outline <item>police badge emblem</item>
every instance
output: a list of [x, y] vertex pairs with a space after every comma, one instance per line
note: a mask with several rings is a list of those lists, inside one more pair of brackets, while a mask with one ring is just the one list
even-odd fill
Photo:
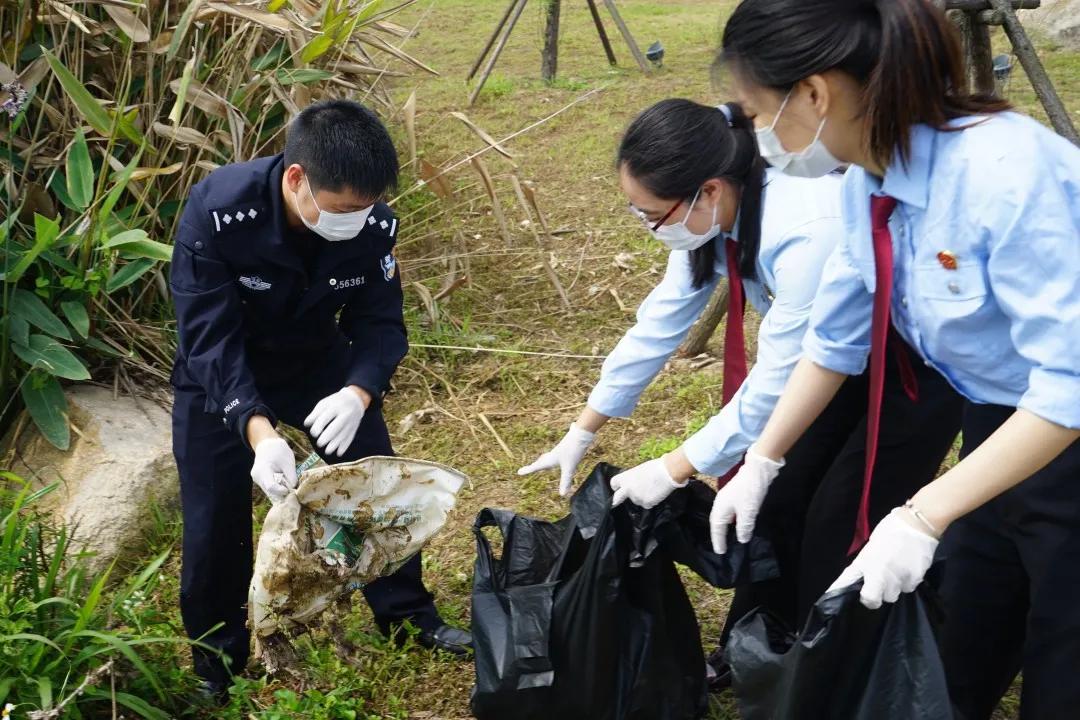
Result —
[[381, 260], [381, 266], [383, 270], [385, 280], [389, 281], [393, 279], [396, 273], [396, 259], [393, 253], [390, 253]]

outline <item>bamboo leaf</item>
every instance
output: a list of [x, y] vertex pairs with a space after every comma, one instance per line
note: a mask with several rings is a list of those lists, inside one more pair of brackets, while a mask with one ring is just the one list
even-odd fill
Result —
[[155, 122], [152, 126], [154, 133], [166, 139], [168, 139], [182, 145], [203, 145], [208, 143], [208, 139], [206, 135], [192, 128], [183, 126], [172, 126], [159, 122]]
[[296, 83], [311, 83], [325, 80], [335, 77], [333, 73], [321, 69], [307, 68], [293, 69], [281, 68], [276, 73], [277, 80], [283, 85], [288, 85]]
[[15, 288], [9, 300], [7, 311], [15, 316], [23, 318], [31, 325], [38, 328], [51, 335], [68, 340], [73, 339], [63, 322], [47, 307], [40, 297], [25, 289]]
[[127, 259], [140, 258], [146, 258], [161, 262], [167, 262], [171, 261], [172, 255], [172, 246], [154, 240], [146, 239], [147, 240], [135, 241], [119, 246], [120, 250]]
[[112, 211], [135, 171], [142, 155], [142, 149], [141, 147], [128, 165], [123, 168], [115, 178], [116, 185], [110, 190], [102, 204], [100, 209], [99, 216], [104, 221], [108, 221], [111, 215]]
[[147, 26], [131, 11], [125, 8], [106, 3], [102, 7], [120, 30], [135, 43], [144, 43], [150, 41], [150, 32]]
[[118, 249], [132, 257], [148, 258], [164, 262], [170, 261], [172, 256], [172, 246], [149, 239], [146, 232], [140, 229], [135, 229], [122, 232], [102, 244], [103, 249]]
[[334, 37], [328, 33], [323, 33], [315, 38], [305, 46], [301, 54], [301, 61], [306, 64], [312, 62], [324, 54], [332, 48], [334, 44]]
[[144, 258], [130, 262], [121, 267], [106, 283], [106, 291], [110, 294], [127, 286], [139, 279], [141, 276], [154, 267], [156, 261]]
[[191, 26], [202, 3], [202, 0], [191, 0], [182, 14], [171, 39], [166, 57], [167, 61], [172, 61], [175, 57], [179, 49], [181, 43]]
[[148, 235], [143, 229], [135, 229], [122, 232], [114, 236], [101, 244], [103, 248], [112, 248], [143, 240], [148, 239]]
[[35, 238], [34, 245], [21, 256], [15, 266], [5, 276], [6, 282], [15, 283], [20, 279], [27, 269], [39, 255], [49, 249], [58, 237], [60, 230], [59, 223], [55, 220], [51, 220], [35, 213]]
[[247, 20], [269, 30], [284, 34], [291, 33], [296, 27], [284, 17], [246, 6], [234, 5], [224, 2], [206, 2], [207, 11], [199, 15], [227, 14]]
[[130, 175], [130, 180], [143, 180], [149, 178], [158, 176], [175, 174], [184, 168], [184, 164], [181, 161], [168, 166], [156, 168], [152, 167], [144, 167], [136, 168]]
[[354, 28], [358, 25], [364, 23], [379, 12], [384, 4], [384, 0], [373, 0], [356, 15], [352, 24]]
[[175, 127], [180, 125], [184, 106], [187, 99], [187, 90], [192, 78], [195, 62], [194, 56], [185, 63], [176, 93], [176, 99], [168, 117]]
[[[42, 372], [34, 372], [22, 384], [21, 395], [31, 417], [47, 441], [62, 451], [66, 451], [70, 445], [70, 430], [67, 420], [67, 400], [57, 378]], [[61, 649], [49, 640], [43, 641], [58, 650]]]
[[11, 345], [13, 353], [33, 368], [38, 368], [58, 377], [74, 380], [90, 380], [90, 375], [86, 367], [80, 359], [69, 350], [61, 345], [54, 339], [44, 335], [36, 334], [30, 336], [29, 346]]
[[99, 134], [108, 137], [111, 132], [111, 120], [107, 111], [89, 92], [85, 87], [57, 57], [47, 50], [43, 50], [43, 54], [64, 90], [75, 105], [82, 116]]
[[67, 301], [61, 303], [61, 308], [66, 318], [79, 336], [85, 338], [89, 336], [90, 322], [89, 317], [84, 304], [76, 301]]
[[29, 323], [23, 318], [9, 314], [7, 318], [8, 324], [8, 331], [11, 342], [19, 345], [28, 346], [29, 342]]
[[85, 210], [93, 200], [94, 190], [94, 171], [85, 137], [81, 128], [76, 128], [75, 137], [67, 157], [66, 166], [66, 184], [69, 196], [80, 210]]

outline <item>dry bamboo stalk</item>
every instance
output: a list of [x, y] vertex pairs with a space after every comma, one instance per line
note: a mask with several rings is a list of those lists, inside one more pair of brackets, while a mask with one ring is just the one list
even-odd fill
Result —
[[463, 113], [454, 111], [449, 113], [453, 117], [459, 120], [493, 149], [511, 161], [515, 156], [501, 146], [492, 136], [476, 124]]
[[486, 167], [486, 165], [480, 157], [476, 157], [471, 161], [474, 167], [480, 176], [483, 184], [487, 192], [492, 204], [492, 209], [507, 247], [513, 243], [506, 220], [491, 177]]
[[403, 119], [406, 131], [409, 154], [410, 164], [415, 167], [417, 159], [417, 140], [415, 124], [416, 106], [416, 91], [413, 90], [403, 108]]
[[[500, 146], [538, 127], [551, 120], [594, 95], [606, 89], [607, 84], [587, 92], [553, 113], [505, 137], [499, 141]], [[463, 158], [440, 171], [438, 175], [444, 175], [468, 163], [473, 159], [491, 150], [493, 146], [489, 145], [484, 148]], [[418, 183], [398, 194], [398, 195], [387, 203], [392, 206], [400, 199], [423, 186], [422, 182]]]
[[491, 423], [483, 412], [479, 412], [478, 416], [481, 421], [494, 437], [499, 445], [511, 460], [515, 460], [516, 458], [508, 446], [497, 432]]
[[516, 173], [512, 173], [510, 176], [513, 187], [524, 212], [530, 220], [529, 227], [540, 250], [540, 260], [545, 272], [555, 288], [565, 310], [570, 310], [571, 306], [567, 294], [554, 270], [545, 255], [546, 248], [545, 243], [541, 238], [531, 221], [530, 204], [520, 181]]

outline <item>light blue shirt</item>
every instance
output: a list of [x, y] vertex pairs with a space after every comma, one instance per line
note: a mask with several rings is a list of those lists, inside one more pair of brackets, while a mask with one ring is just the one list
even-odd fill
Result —
[[[910, 163], [893, 162], [882, 180], [856, 167], [845, 175], [843, 197], [845, 237], [827, 264], [804, 346], [807, 356], [822, 367], [850, 375], [863, 371], [869, 351], [874, 267], [869, 208], [872, 193], [886, 193], [899, 201], [890, 221], [894, 252], [893, 322], [906, 341], [962, 394], [974, 402], [1019, 407], [1067, 428], [1080, 429], [1080, 150], [1031, 119], [1013, 112], [955, 121], [953, 126], [977, 124], [960, 131], [937, 131], [921, 125], [913, 130]], [[950, 252], [958, 264], [954, 271], [945, 267], [937, 255]]]
[[[702, 473], [722, 475], [739, 462], [763, 429], [801, 353], [811, 307], [824, 264], [843, 233], [840, 209], [840, 179], [837, 175], [811, 180], [791, 177], [769, 169], [764, 190], [762, 232], [757, 265], [758, 279], [744, 281], [746, 299], [763, 317], [758, 335], [758, 356], [745, 381], [730, 402], [683, 446], [690, 462]], [[688, 251], [671, 251], [665, 276], [637, 310], [637, 321], [604, 361], [600, 380], [589, 397], [588, 406], [607, 416], [626, 417], [632, 412], [642, 393], [683, 340], [705, 307], [721, 276], [726, 276], [724, 238], [719, 238], [717, 249], [716, 279], [694, 290]]]

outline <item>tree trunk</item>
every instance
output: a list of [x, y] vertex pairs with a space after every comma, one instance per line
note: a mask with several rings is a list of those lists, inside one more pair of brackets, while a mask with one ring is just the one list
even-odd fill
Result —
[[544, 80], [549, 82], [555, 79], [557, 71], [559, 21], [561, 0], [547, 0], [547, 18], [542, 55], [542, 76]]
[[729, 299], [728, 287], [725, 282], [714, 294], [708, 306], [690, 332], [677, 354], [681, 357], [693, 357], [705, 351], [707, 344], [721, 321], [726, 315], [728, 309]]

